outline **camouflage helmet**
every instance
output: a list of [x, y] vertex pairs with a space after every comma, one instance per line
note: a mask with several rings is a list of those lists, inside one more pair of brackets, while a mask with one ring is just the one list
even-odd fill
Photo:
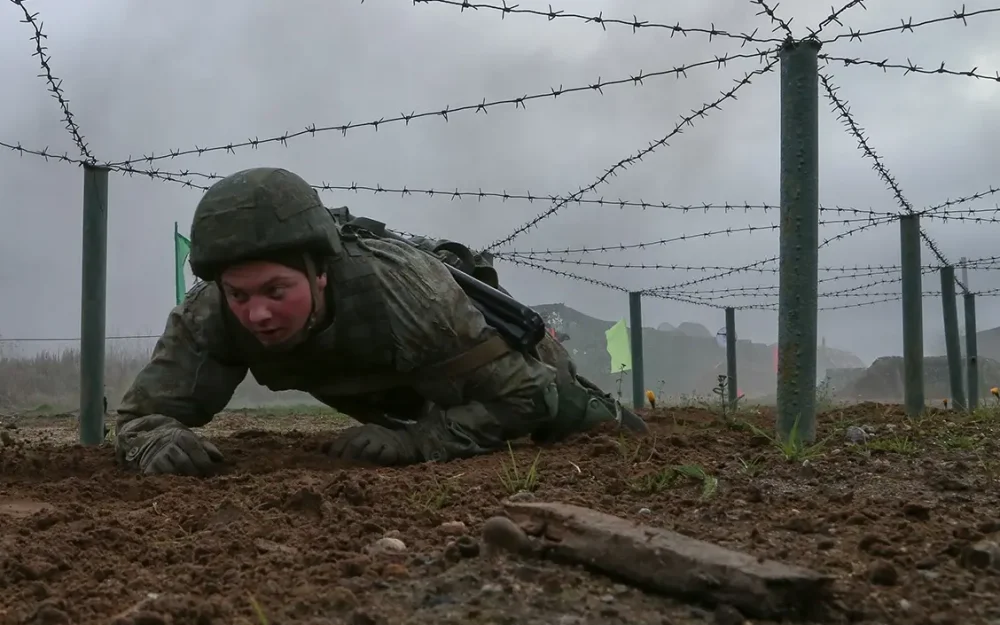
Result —
[[258, 167], [238, 171], [218, 181], [207, 190], [197, 205], [192, 222], [190, 241], [190, 263], [194, 274], [202, 280], [215, 280], [224, 267], [237, 262], [267, 257], [274, 254], [296, 251], [324, 256], [339, 252], [339, 235], [335, 221], [315, 190], [301, 177], [285, 169], [270, 167]]

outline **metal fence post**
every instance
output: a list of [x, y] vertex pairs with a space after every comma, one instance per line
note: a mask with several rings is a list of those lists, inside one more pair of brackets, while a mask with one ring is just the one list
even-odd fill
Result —
[[966, 370], [968, 391], [968, 409], [970, 413], [976, 410], [979, 404], [979, 384], [977, 331], [975, 301], [975, 295], [967, 291], [964, 296], [964, 306], [966, 341], [966, 358], [967, 366]]
[[900, 219], [900, 242], [904, 383], [905, 409], [908, 417], [917, 418], [925, 409], [924, 379], [924, 358], [922, 308], [922, 278], [920, 228], [919, 215], [904, 215]]
[[632, 406], [637, 410], [646, 405], [646, 381], [642, 366], [642, 294], [638, 291], [630, 291], [628, 295], [629, 337], [632, 354]]
[[737, 405], [738, 392], [737, 371], [737, 340], [735, 320], [735, 309], [728, 306], [725, 310], [726, 344], [727, 381], [728, 399], [730, 409], [735, 409]]
[[98, 445], [104, 441], [104, 390], [106, 303], [108, 195], [108, 169], [85, 164], [83, 192], [81, 337], [80, 354], [80, 396], [79, 441], [85, 445]]
[[809, 39], [798, 42], [786, 41], [781, 48], [780, 139], [780, 232], [777, 406], [777, 432], [785, 441], [795, 432], [797, 440], [808, 442], [815, 441], [817, 339], [819, 179], [818, 100], [818, 53], [822, 45], [816, 40]]
[[965, 410], [966, 406], [964, 387], [964, 382], [962, 378], [962, 358], [958, 325], [955, 274], [954, 266], [947, 265], [940, 268], [941, 295], [951, 396], [952, 402], [956, 410]]
[[630, 329], [630, 346], [632, 365], [633, 406], [636, 410], [645, 406], [645, 399], [642, 334], [641, 292], [629, 292]]

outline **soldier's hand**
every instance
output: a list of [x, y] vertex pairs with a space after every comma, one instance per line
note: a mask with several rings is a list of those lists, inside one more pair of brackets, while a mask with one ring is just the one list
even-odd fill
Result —
[[392, 466], [412, 464], [420, 461], [419, 453], [406, 431], [394, 430], [375, 424], [367, 424], [348, 428], [328, 445], [324, 446], [324, 450], [329, 456], [344, 460], [365, 462], [383, 466]]
[[199, 437], [186, 427], [177, 422], [164, 424], [144, 432], [136, 432], [130, 436], [129, 446], [124, 455], [125, 463], [134, 467], [144, 474], [172, 474], [192, 476], [207, 476], [217, 471], [224, 459], [220, 451], [210, 442]]

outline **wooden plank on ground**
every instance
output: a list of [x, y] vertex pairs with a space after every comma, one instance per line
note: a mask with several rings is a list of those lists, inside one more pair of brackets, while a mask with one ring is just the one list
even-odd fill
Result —
[[546, 557], [585, 565], [631, 582], [637, 586], [710, 605], [727, 604], [737, 608], [748, 618], [808, 618], [829, 599], [832, 577], [808, 569], [756, 557], [663, 529], [647, 526], [590, 509], [568, 504], [541, 502], [504, 502], [506, 515], [529, 534], [542, 540], [541, 551]]

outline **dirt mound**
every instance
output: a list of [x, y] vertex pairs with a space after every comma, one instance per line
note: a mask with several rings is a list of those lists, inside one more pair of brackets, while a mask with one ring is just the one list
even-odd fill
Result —
[[[114, 623], [120, 625], [468, 623], [728, 623], [727, 611], [651, 595], [593, 573], [545, 561], [488, 555], [478, 539], [483, 521], [502, 512], [502, 501], [525, 486], [534, 492], [516, 497], [582, 505], [766, 557], [821, 570], [836, 577], [835, 622], [972, 624], [1000, 618], [1000, 563], [988, 543], [1000, 539], [1000, 500], [995, 462], [1000, 420], [961, 421], [954, 413], [939, 413], [917, 424], [905, 424], [898, 408], [869, 404], [824, 416], [819, 432], [831, 440], [788, 461], [777, 447], [745, 427], [724, 426], [704, 411], [661, 411], [649, 418], [655, 436], [641, 443], [597, 432], [540, 452], [533, 485], [525, 476], [539, 449], [528, 444], [515, 450], [519, 478], [511, 482], [511, 459], [506, 452], [467, 461], [396, 469], [338, 468], [320, 452], [333, 433], [320, 430], [284, 432], [253, 430], [215, 439], [230, 464], [225, 474], [209, 479], [174, 477], [144, 478], [119, 472], [109, 448], [89, 449], [43, 442], [26, 424], [5, 430], [0, 453], [0, 623], [44, 625]], [[844, 432], [850, 426], [864, 427], [865, 443], [847, 444]], [[746, 417], [769, 430], [773, 414]]]

